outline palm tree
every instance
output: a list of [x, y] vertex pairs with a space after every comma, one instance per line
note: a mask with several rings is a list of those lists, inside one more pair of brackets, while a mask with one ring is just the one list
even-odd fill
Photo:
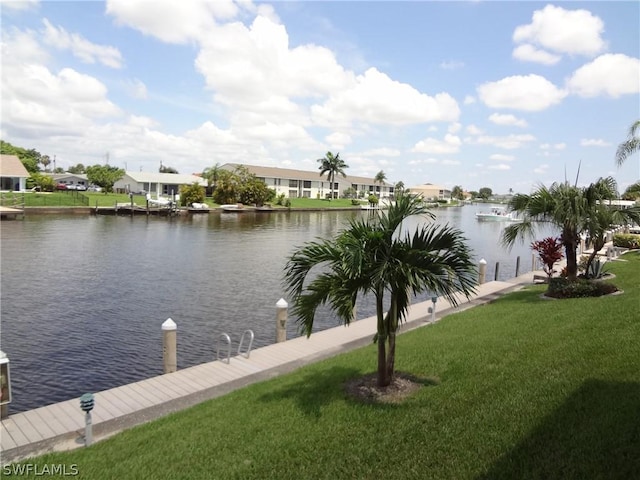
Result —
[[347, 177], [344, 171], [348, 166], [339, 156], [339, 152], [335, 156], [329, 151], [324, 157], [317, 160], [320, 165], [320, 176], [322, 176], [326, 173], [331, 186], [331, 199], [334, 199], [334, 186], [335, 174], [340, 174], [344, 177]]
[[628, 139], [624, 142], [619, 145], [616, 154], [616, 162], [619, 167], [625, 162], [628, 157], [632, 155], [636, 152], [640, 151], [640, 137], [637, 136], [637, 133], [640, 129], [640, 120], [636, 120], [632, 125], [629, 130]]
[[[376, 307], [377, 331], [374, 340], [378, 345], [377, 381], [379, 386], [388, 386], [394, 377], [396, 336], [400, 324], [404, 319], [411, 301], [411, 294], [425, 292], [444, 297], [453, 304], [457, 305], [456, 293], [461, 292], [468, 298], [474, 291], [476, 269], [461, 232], [446, 225], [423, 224], [412, 233], [400, 231], [403, 221], [411, 216], [422, 215], [432, 220], [435, 216], [427, 211], [417, 196], [401, 192], [386, 212], [379, 211], [373, 218], [353, 220], [348, 228], [332, 239], [309, 242], [295, 252], [287, 262], [284, 280], [285, 286], [292, 299], [292, 313], [297, 316], [300, 327], [308, 337], [312, 332], [316, 308], [327, 303], [346, 326], [353, 320], [353, 310], [358, 294], [374, 294]], [[319, 267], [317, 275], [309, 275], [315, 267]], [[308, 276], [315, 276], [311, 281], [307, 281]]]
[[218, 162], [214, 166], [205, 168], [202, 173], [202, 177], [207, 180], [207, 184], [209, 188], [215, 189], [220, 176], [221, 168]]
[[385, 182], [387, 178], [385, 173], [382, 170], [378, 172], [374, 178], [374, 183], [379, 183], [378, 192], [380, 195], [383, 183]]
[[[602, 178], [586, 187], [578, 187], [567, 182], [555, 183], [549, 188], [542, 186], [530, 195], [516, 194], [509, 203], [509, 208], [521, 215], [524, 221], [507, 226], [503, 232], [502, 243], [508, 247], [513, 245], [517, 239], [524, 240], [526, 236], [534, 235], [536, 224], [551, 224], [561, 229], [561, 241], [564, 247], [567, 264], [567, 275], [569, 280], [576, 280], [578, 271], [577, 250], [580, 240], [580, 235], [596, 229], [596, 224], [594, 220], [598, 215], [598, 210], [604, 202], [617, 197], [615, 180], [611, 177]], [[615, 219], [620, 221], [640, 219], [637, 209], [619, 210], [615, 208]], [[598, 233], [594, 231], [592, 235]]]

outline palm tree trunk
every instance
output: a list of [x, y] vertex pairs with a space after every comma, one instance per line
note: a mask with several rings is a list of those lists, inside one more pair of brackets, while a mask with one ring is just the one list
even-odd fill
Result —
[[388, 334], [388, 350], [386, 362], [386, 382], [385, 386], [389, 385], [393, 379], [395, 368], [395, 358], [396, 336], [398, 321], [398, 315], [397, 302], [395, 296], [392, 294], [389, 312], [387, 315], [387, 323], [386, 327]]
[[377, 386], [385, 386], [389, 384], [387, 372], [386, 347], [387, 335], [386, 327], [383, 315], [383, 308], [382, 293], [376, 296], [377, 326], [378, 361], [377, 378]]
[[577, 244], [574, 242], [568, 242], [565, 247], [565, 254], [567, 262], [567, 279], [574, 282], [577, 278], [578, 265], [577, 264]]
[[388, 339], [389, 348], [386, 363], [386, 375], [385, 384], [380, 386], [386, 386], [390, 385], [394, 377], [395, 363], [396, 332], [390, 332]]

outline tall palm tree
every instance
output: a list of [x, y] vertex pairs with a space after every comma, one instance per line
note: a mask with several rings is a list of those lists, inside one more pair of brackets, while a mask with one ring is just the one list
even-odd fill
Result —
[[335, 156], [329, 151], [324, 157], [317, 160], [320, 165], [320, 176], [322, 176], [326, 173], [331, 186], [331, 199], [334, 199], [334, 182], [336, 174], [341, 174], [344, 178], [347, 174], [343, 171], [349, 166], [340, 158], [340, 154], [338, 152]]
[[[502, 243], [507, 246], [511, 246], [519, 239], [523, 240], [528, 236], [534, 235], [537, 224], [550, 224], [559, 228], [561, 233], [561, 241], [564, 247], [567, 264], [567, 278], [574, 281], [577, 277], [578, 266], [577, 257], [577, 250], [580, 240], [580, 235], [596, 228], [597, 223], [593, 223], [599, 208], [607, 200], [613, 199], [617, 196], [615, 180], [611, 177], [602, 178], [586, 187], [573, 186], [566, 182], [552, 184], [550, 188], [540, 187], [530, 195], [516, 194], [509, 203], [510, 210], [517, 212], [522, 218], [523, 222], [515, 223], [505, 228], [502, 238]], [[629, 209], [625, 210], [615, 209], [615, 217], [618, 221], [640, 219], [637, 209]]]
[[212, 188], [213, 186], [214, 190], [217, 185], [218, 180], [220, 176], [221, 168], [219, 163], [216, 163], [214, 166], [205, 168], [202, 173], [202, 177], [207, 180], [208, 187]]
[[419, 197], [401, 192], [386, 212], [379, 211], [373, 218], [353, 220], [348, 228], [332, 239], [309, 242], [295, 252], [288, 261], [285, 269], [284, 284], [294, 303], [292, 310], [302, 330], [309, 336], [312, 332], [316, 310], [320, 305], [328, 304], [344, 324], [348, 325], [353, 319], [353, 310], [358, 294], [373, 294], [376, 306], [377, 332], [374, 338], [378, 345], [377, 381], [379, 386], [388, 386], [394, 377], [396, 336], [400, 323], [404, 320], [413, 295], [426, 291], [447, 298], [453, 305], [457, 305], [456, 293], [460, 292], [468, 298], [475, 289], [476, 268], [461, 232], [446, 225], [423, 224], [412, 233], [400, 231], [404, 220], [411, 216], [422, 215], [431, 220], [435, 217], [428, 212]]
[[636, 120], [632, 125], [629, 130], [628, 136], [627, 140], [619, 145], [616, 154], [616, 162], [619, 167], [625, 162], [627, 158], [640, 150], [640, 138], [637, 134], [640, 130], [640, 120]]
[[385, 173], [382, 170], [378, 172], [374, 178], [374, 183], [375, 183], [379, 184], [378, 191], [380, 194], [381, 192], [382, 186], [386, 180], [387, 178]]

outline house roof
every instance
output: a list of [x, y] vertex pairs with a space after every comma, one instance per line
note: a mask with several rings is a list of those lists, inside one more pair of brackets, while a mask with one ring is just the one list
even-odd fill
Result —
[[196, 183], [201, 184], [206, 184], [206, 180], [198, 176], [187, 174], [155, 173], [157, 172], [142, 172], [128, 171], [124, 174], [137, 183], [172, 184], [177, 184], [179, 185]]
[[61, 173], [63, 174], [50, 174], [50, 175], [54, 180], [55, 181], [67, 178], [74, 178], [84, 180], [88, 180], [87, 175], [85, 174]]
[[[232, 170], [241, 165], [248, 169], [250, 173], [255, 175], [260, 178], [277, 178], [297, 180], [307, 180], [316, 181], [320, 180], [319, 171], [311, 171], [274, 167], [260, 166], [245, 164], [228, 163], [221, 166], [226, 170]], [[337, 181], [355, 184], [361, 184], [372, 185], [375, 183], [373, 178], [362, 177], [349, 175], [345, 178], [338, 174], [335, 179], [336, 183]], [[390, 183], [384, 182], [384, 186], [392, 186]], [[326, 175], [322, 176], [326, 181]]]
[[450, 189], [446, 187], [439, 185], [427, 183], [428, 184], [424, 184], [408, 188], [409, 191], [422, 191], [429, 190], [427, 191], [440, 190], [449, 191]]
[[30, 176], [29, 172], [26, 169], [23, 164], [17, 156], [13, 155], [1, 154], [0, 157], [0, 176], [5, 177], [13, 177], [26, 178]]

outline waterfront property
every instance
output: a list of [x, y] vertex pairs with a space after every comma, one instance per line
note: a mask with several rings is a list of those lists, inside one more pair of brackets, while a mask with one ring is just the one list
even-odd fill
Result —
[[424, 184], [408, 188], [409, 192], [422, 196], [426, 200], [442, 200], [451, 201], [451, 191], [445, 187], [429, 183]]
[[26, 190], [26, 180], [30, 175], [18, 157], [15, 155], [0, 154], [0, 190], [7, 191], [22, 191]]
[[207, 181], [201, 177], [195, 175], [147, 172], [139, 172], [127, 171], [121, 179], [114, 183], [114, 191], [122, 193], [137, 193], [150, 194], [155, 197], [162, 195], [167, 196], [178, 194], [181, 186], [187, 186], [196, 183], [204, 187], [207, 185]]
[[[331, 183], [327, 180], [326, 175], [321, 177], [318, 171], [309, 171], [274, 167], [270, 167], [242, 164], [249, 172], [265, 182], [267, 186], [275, 190], [277, 195], [283, 194], [288, 198], [329, 198], [331, 194]], [[349, 175], [345, 177], [336, 174], [334, 181], [334, 195], [341, 196], [345, 189], [351, 188], [360, 196], [366, 196], [374, 194], [380, 198], [390, 198], [393, 194], [394, 186], [386, 182], [377, 183], [371, 178]], [[233, 163], [222, 164], [223, 169], [232, 171], [241, 165]]]

